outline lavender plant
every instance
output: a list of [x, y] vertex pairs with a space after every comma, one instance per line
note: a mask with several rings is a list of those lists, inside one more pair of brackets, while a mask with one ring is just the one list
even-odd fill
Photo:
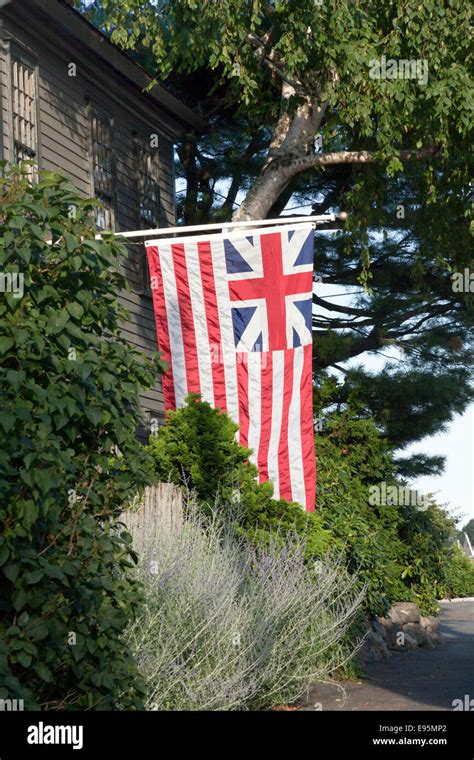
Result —
[[224, 710], [265, 709], [277, 704], [294, 702], [316, 680], [324, 679], [348, 658], [347, 649], [340, 643], [362, 600], [356, 577], [348, 575], [337, 560], [324, 560], [311, 569], [304, 563], [305, 539], [295, 534], [257, 550], [237, 536], [231, 525], [222, 521], [220, 509], [206, 519], [199, 510], [188, 503], [184, 524], [180, 531], [157, 530], [151, 540], [144, 537], [138, 573], [145, 590], [145, 606], [128, 633], [128, 639], [147, 684], [146, 707], [153, 710]]

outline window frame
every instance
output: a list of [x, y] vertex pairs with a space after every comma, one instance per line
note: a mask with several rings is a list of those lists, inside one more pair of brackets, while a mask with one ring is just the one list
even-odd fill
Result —
[[[86, 98], [86, 107], [89, 126], [89, 169], [91, 196], [102, 203], [102, 204], [110, 213], [110, 230], [116, 231], [117, 211], [117, 195], [116, 188], [117, 184], [115, 146], [114, 133], [114, 116], [107, 113], [88, 98]], [[95, 169], [95, 147], [97, 143], [95, 138], [94, 121], [94, 117], [105, 123], [108, 129], [110, 140], [111, 189], [110, 200], [110, 205], [105, 205], [101, 199], [106, 196], [103, 192], [96, 188]], [[107, 226], [101, 227], [97, 222], [97, 214], [96, 215], [96, 226], [99, 231], [109, 229]], [[101, 210], [97, 208], [97, 212]]]
[[[160, 144], [154, 149], [149, 143], [149, 139], [143, 134], [134, 129], [132, 133], [133, 145], [133, 153], [135, 161], [136, 214], [138, 229], [142, 230], [150, 228], [150, 223], [145, 221], [142, 216], [141, 207], [141, 200], [142, 196], [141, 187], [141, 178], [143, 174], [140, 170], [140, 160], [144, 152], [151, 157], [153, 161], [156, 161], [156, 178], [152, 178], [156, 185], [157, 190], [156, 211], [156, 229], [161, 227], [162, 202], [161, 197], [161, 184], [160, 180], [161, 176], [160, 165]], [[150, 297], [152, 296], [146, 250], [144, 248], [141, 259], [142, 260], [141, 275], [142, 285], [141, 290], [142, 294]], [[148, 173], [144, 176], [152, 177]]]
[[[149, 177], [155, 183], [157, 191], [156, 210], [156, 216], [155, 220], [156, 228], [161, 227], [161, 206], [160, 159], [160, 147], [152, 148], [147, 138], [135, 130], [132, 134], [133, 136], [135, 164], [136, 168], [135, 174], [136, 188], [137, 221], [140, 230], [150, 228], [150, 222], [144, 222], [141, 211], [141, 199], [143, 196], [141, 189], [141, 176]], [[153, 162], [156, 162], [156, 177], [141, 171], [140, 161], [144, 153], [151, 158]]]
[[8, 118], [9, 137], [7, 144], [9, 156], [12, 163], [16, 163], [16, 148], [17, 142], [28, 150], [32, 149], [16, 140], [14, 132], [14, 106], [13, 97], [14, 93], [13, 72], [13, 65], [15, 61], [31, 70], [33, 74], [34, 98], [34, 122], [36, 146], [34, 158], [30, 159], [35, 163], [32, 174], [33, 178], [37, 178], [42, 165], [41, 127], [40, 112], [40, 91], [39, 60], [37, 55], [27, 47], [13, 39], [4, 39], [6, 56], [5, 57], [7, 69], [7, 90], [8, 106], [7, 110]]

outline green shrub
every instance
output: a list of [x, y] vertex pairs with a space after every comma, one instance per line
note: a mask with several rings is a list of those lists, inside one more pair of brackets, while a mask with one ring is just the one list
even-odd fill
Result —
[[370, 487], [382, 483], [404, 487], [406, 483], [393, 476], [393, 457], [386, 442], [381, 436], [372, 419], [359, 418], [355, 410], [349, 409], [341, 413], [328, 415], [325, 433], [316, 436], [315, 442], [318, 462], [318, 488], [317, 505], [323, 524], [343, 546], [345, 559], [350, 570], [358, 570], [361, 579], [367, 586], [366, 606], [369, 613], [383, 615], [394, 601], [412, 601], [419, 605], [424, 613], [435, 613], [438, 609], [438, 600], [442, 597], [446, 574], [451, 572], [452, 545], [455, 535], [455, 523], [445, 510], [430, 500], [421, 510], [415, 507], [391, 504], [372, 505], [369, 499]]
[[455, 526], [453, 521], [441, 507], [431, 501], [425, 510], [403, 505], [370, 503], [370, 488], [381, 483], [403, 487], [407, 484], [394, 476], [393, 454], [372, 419], [362, 417], [352, 408], [328, 415], [325, 432], [315, 436], [317, 460], [317, 508], [314, 514], [305, 513], [299, 506], [282, 501], [272, 500], [272, 484], [256, 482], [257, 469], [248, 462], [249, 451], [239, 446], [235, 438], [237, 427], [228, 416], [199, 401], [198, 397], [190, 397], [185, 407], [170, 414], [168, 422], [151, 441], [148, 449], [154, 459], [155, 477], [180, 484], [184, 482], [195, 490], [204, 509], [212, 508], [217, 494], [227, 510], [237, 494], [240, 501], [240, 533], [257, 544], [268, 544], [276, 536], [282, 540], [292, 529], [307, 537], [306, 560], [323, 557], [328, 552], [341, 553], [348, 570], [357, 574], [362, 584], [367, 587], [365, 606], [369, 614], [385, 614], [389, 606], [397, 601], [406, 600], [418, 603], [424, 613], [436, 613], [443, 591], [446, 574], [450, 573]]
[[126, 572], [133, 565], [130, 538], [117, 521], [130, 494], [147, 483], [146, 456], [136, 445], [139, 387], [151, 385], [160, 365], [134, 353], [120, 335], [119, 324], [125, 312], [117, 305], [117, 292], [126, 285], [116, 266], [126, 249], [112, 239], [96, 241], [90, 215], [94, 202], [84, 201], [64, 178], [45, 172], [42, 182], [31, 184], [17, 172], [3, 176], [0, 212], [0, 270], [23, 276], [23, 296], [11, 291], [0, 294], [0, 396], [2, 411], [0, 423], [0, 698], [24, 698], [27, 708], [100, 709], [141, 707], [142, 684], [121, 637], [139, 598], [139, 586]]
[[183, 408], [169, 413], [167, 424], [158, 429], [157, 435], [151, 437], [147, 450], [154, 460], [154, 477], [161, 480], [185, 485], [194, 492], [204, 511], [211, 512], [217, 496], [223, 509], [230, 510], [232, 504], [238, 505], [239, 521], [238, 531], [259, 544], [282, 539], [293, 530], [305, 536], [306, 558], [316, 558], [324, 555], [330, 548], [335, 549], [329, 530], [323, 528], [319, 514], [305, 512], [299, 505], [282, 500], [274, 500], [272, 483], [257, 483], [258, 470], [249, 460], [250, 450], [240, 446], [235, 437], [238, 427], [228, 415], [201, 401], [198, 396], [191, 394]]
[[442, 595], [448, 598], [469, 597], [474, 595], [474, 562], [467, 557], [458, 546], [453, 546], [450, 560], [446, 568], [444, 582], [442, 585]]
[[401, 507], [402, 521], [399, 528], [399, 534], [405, 548], [402, 578], [404, 582], [404, 590], [399, 599], [416, 602], [424, 612], [434, 613], [438, 611], [438, 600], [444, 596], [444, 587], [447, 577], [450, 573], [453, 560], [453, 543], [456, 531], [455, 521], [435, 502], [426, 503], [426, 509], [420, 510], [412, 506]]

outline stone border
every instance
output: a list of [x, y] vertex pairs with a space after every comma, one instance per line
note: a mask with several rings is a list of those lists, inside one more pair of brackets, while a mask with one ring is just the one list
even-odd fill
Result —
[[388, 659], [393, 651], [407, 651], [414, 650], [420, 647], [431, 649], [444, 643], [443, 637], [439, 631], [439, 618], [434, 616], [422, 616], [420, 610], [416, 604], [409, 602], [401, 602], [393, 605], [385, 617], [378, 617], [367, 619], [367, 632], [360, 653], [361, 662], [377, 661]]

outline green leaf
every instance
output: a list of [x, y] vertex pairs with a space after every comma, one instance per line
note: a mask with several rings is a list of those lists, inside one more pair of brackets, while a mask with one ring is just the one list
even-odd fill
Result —
[[21, 610], [25, 605], [27, 601], [28, 597], [27, 593], [21, 588], [13, 595], [12, 601], [14, 609], [17, 611]]
[[35, 624], [28, 629], [29, 636], [32, 641], [39, 641], [44, 640], [48, 636], [49, 632], [47, 626], [43, 624]]
[[77, 302], [73, 302], [73, 303], [68, 304], [67, 309], [70, 314], [75, 318], [79, 319], [83, 316], [84, 312], [84, 310], [82, 306], [78, 303]]
[[98, 425], [102, 417], [102, 411], [101, 409], [92, 407], [86, 410], [86, 415], [89, 420], [96, 426]]
[[4, 336], [0, 336], [0, 354], [6, 354], [10, 348], [14, 345], [14, 341], [12, 338]]
[[26, 375], [24, 371], [19, 371], [11, 369], [6, 372], [6, 377], [8, 381], [13, 388], [16, 393], [22, 384], [25, 380]]
[[19, 571], [19, 565], [16, 563], [9, 563], [3, 567], [3, 572], [7, 579], [14, 583], [18, 577]]
[[32, 656], [24, 652], [20, 652], [17, 654], [17, 658], [20, 664], [25, 668], [29, 668], [32, 662]]
[[24, 579], [25, 577], [25, 583], [29, 585], [33, 585], [39, 582], [44, 577], [44, 573], [43, 570], [36, 570], [38, 571], [33, 571], [25, 574]]
[[47, 683], [51, 683], [53, 680], [53, 676], [51, 672], [47, 666], [43, 663], [39, 662], [34, 665], [34, 669], [37, 674], [41, 679]]
[[69, 321], [69, 315], [65, 309], [63, 311], [54, 313], [49, 319], [46, 328], [46, 335], [53, 335], [61, 331]]
[[15, 416], [11, 414], [7, 414], [8, 413], [4, 412], [0, 413], [0, 424], [7, 434], [13, 427], [15, 423]]
[[101, 673], [93, 673], [91, 676], [91, 681], [94, 685], [95, 686], [99, 688], [101, 687], [103, 682], [103, 678]]

